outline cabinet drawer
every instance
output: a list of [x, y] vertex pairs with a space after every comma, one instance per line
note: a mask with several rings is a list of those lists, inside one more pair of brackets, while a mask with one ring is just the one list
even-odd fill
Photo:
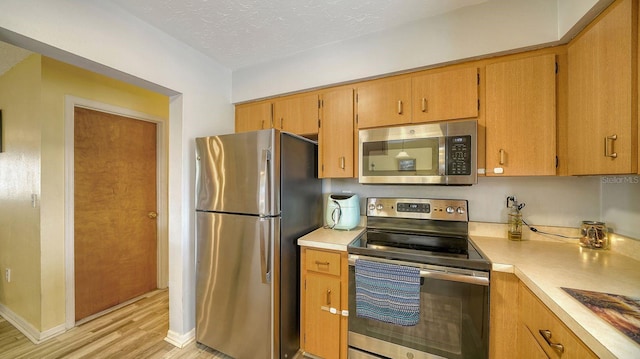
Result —
[[519, 292], [519, 302], [521, 324], [527, 327], [536, 340], [550, 358], [559, 358], [566, 359], [573, 358], [577, 359], [586, 358], [598, 358], [553, 314], [524, 284], [520, 283]]
[[337, 276], [340, 276], [340, 253], [323, 251], [310, 249], [306, 249], [306, 267], [307, 271], [311, 271], [315, 272], [324, 273]]

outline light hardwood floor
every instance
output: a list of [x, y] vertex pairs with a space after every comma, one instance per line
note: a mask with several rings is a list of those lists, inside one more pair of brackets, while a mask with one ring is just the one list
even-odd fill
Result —
[[230, 358], [209, 348], [192, 343], [181, 350], [164, 341], [168, 328], [168, 290], [159, 290], [151, 293], [137, 301], [115, 311], [76, 327], [56, 337], [37, 345], [35, 345], [9, 323], [0, 316], [0, 359], [11, 359], [96, 358], [160, 358], [191, 359]]

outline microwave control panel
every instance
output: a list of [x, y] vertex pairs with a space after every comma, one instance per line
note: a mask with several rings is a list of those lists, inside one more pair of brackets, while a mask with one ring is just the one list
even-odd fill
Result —
[[446, 137], [446, 151], [447, 155], [446, 172], [447, 175], [471, 175], [471, 150], [472, 152], [471, 136], [450, 136]]

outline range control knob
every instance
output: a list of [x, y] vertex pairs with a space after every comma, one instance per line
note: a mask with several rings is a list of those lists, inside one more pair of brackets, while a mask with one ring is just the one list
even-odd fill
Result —
[[455, 210], [452, 206], [448, 206], [446, 209], [446, 212], [450, 214], [452, 214], [456, 211]]
[[457, 213], [459, 214], [463, 214], [465, 213], [465, 209], [462, 207], [458, 207], [456, 210]]
[[383, 205], [382, 204], [378, 204], [376, 208], [379, 210], [382, 210], [383, 209]]
[[370, 203], [368, 207], [369, 210], [371, 211], [375, 210], [375, 205], [374, 203]]

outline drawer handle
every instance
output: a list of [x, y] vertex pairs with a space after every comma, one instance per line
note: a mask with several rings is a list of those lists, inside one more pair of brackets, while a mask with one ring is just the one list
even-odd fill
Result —
[[403, 104], [402, 100], [398, 100], [397, 107], [398, 105], [397, 112], [400, 115], [404, 114], [403, 113]]
[[330, 306], [331, 306], [331, 291], [329, 288], [327, 291], [327, 305]]
[[321, 266], [319, 265], [328, 266], [330, 263], [327, 261], [320, 261], [316, 260], [315, 263], [316, 265]]
[[551, 341], [552, 335], [551, 331], [549, 330], [539, 330], [539, 332], [550, 347], [556, 351], [561, 354], [564, 352], [564, 347], [562, 344], [558, 343], [554, 343]]

